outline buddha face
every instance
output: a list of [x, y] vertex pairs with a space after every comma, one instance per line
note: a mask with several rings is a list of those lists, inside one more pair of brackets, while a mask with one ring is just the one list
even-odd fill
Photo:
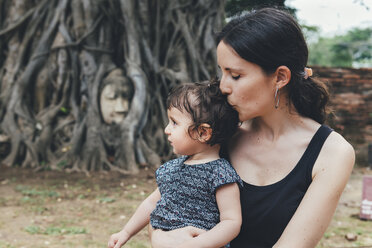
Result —
[[116, 77], [111, 79], [109, 83], [105, 84], [102, 90], [100, 97], [100, 106], [102, 117], [105, 123], [110, 124], [116, 123], [117, 124], [123, 121], [129, 111], [130, 107], [131, 100], [133, 96], [133, 88], [130, 82], [126, 78], [122, 77]]

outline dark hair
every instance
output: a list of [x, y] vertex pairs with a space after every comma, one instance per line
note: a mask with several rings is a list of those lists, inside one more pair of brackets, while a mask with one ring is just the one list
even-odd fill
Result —
[[308, 49], [303, 35], [299, 26], [290, 14], [278, 9], [270, 8], [265, 8], [241, 15], [234, 18], [224, 27], [217, 37], [218, 43], [222, 41], [232, 47], [240, 57], [261, 67], [266, 74], [270, 74], [276, 71], [279, 66], [285, 65], [291, 70], [291, 77], [290, 81], [285, 87], [288, 93], [289, 100], [291, 101], [299, 114], [310, 118], [320, 123], [324, 122], [327, 114], [327, 110], [326, 106], [329, 99], [329, 95], [328, 90], [325, 84], [311, 77], [305, 78], [304, 70], [307, 64], [308, 56]]
[[193, 124], [188, 130], [190, 137], [192, 137], [191, 132], [196, 130], [201, 124], [206, 123], [210, 125], [212, 130], [212, 136], [206, 143], [210, 145], [218, 144], [222, 144], [228, 141], [236, 131], [239, 125], [239, 118], [238, 113], [227, 101], [226, 95], [223, 95], [219, 88], [219, 81], [212, 80], [210, 81], [205, 81], [198, 83], [187, 83], [181, 84], [172, 89], [167, 99], [167, 109], [174, 107], [184, 113], [184, 111], [190, 114]]

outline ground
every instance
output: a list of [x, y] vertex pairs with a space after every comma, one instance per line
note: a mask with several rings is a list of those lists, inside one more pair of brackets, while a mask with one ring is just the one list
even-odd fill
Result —
[[[21, 247], [27, 248], [60, 247], [106, 247], [108, 239], [111, 234], [120, 230], [142, 200], [153, 191], [155, 187], [154, 170], [143, 168], [138, 176], [124, 176], [111, 173], [93, 173], [89, 177], [84, 174], [76, 173], [70, 174], [48, 171], [34, 173], [31, 169], [18, 169], [1, 166], [0, 173], [0, 248]], [[341, 199], [333, 219], [318, 247], [372, 247], [372, 221], [363, 221], [358, 218], [361, 198], [363, 175], [372, 174], [371, 170], [355, 168]], [[147, 236], [147, 230], [143, 230], [124, 247], [135, 248], [146, 248], [150, 246]], [[357, 239], [349, 242], [344, 236], [348, 234], [356, 235]]]

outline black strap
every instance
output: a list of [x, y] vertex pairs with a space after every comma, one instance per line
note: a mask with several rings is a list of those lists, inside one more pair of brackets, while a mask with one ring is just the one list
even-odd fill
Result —
[[313, 168], [314, 165], [323, 146], [330, 133], [334, 130], [328, 127], [329, 126], [322, 125], [317, 131], [314, 135], [307, 148], [300, 162], [304, 163], [308, 166], [307, 171], [310, 181]]

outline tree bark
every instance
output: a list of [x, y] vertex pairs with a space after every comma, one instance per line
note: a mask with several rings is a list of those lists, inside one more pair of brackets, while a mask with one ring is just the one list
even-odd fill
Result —
[[[159, 166], [161, 162], [173, 156], [163, 130], [167, 123], [165, 100], [170, 88], [181, 82], [207, 80], [216, 74], [216, 64], [214, 32], [220, 29], [224, 18], [224, 1], [205, 0], [201, 1], [171, 0], [37, 0], [30, 1], [12, 0], [0, 0], [0, 135], [11, 147], [2, 162], [8, 166], [31, 167], [37, 170], [50, 169], [72, 171], [110, 170], [125, 174], [138, 173], [141, 165]], [[99, 98], [105, 83], [114, 70], [120, 70], [133, 86], [134, 92], [130, 98], [130, 108], [120, 123], [108, 123], [102, 117], [102, 111]]]

